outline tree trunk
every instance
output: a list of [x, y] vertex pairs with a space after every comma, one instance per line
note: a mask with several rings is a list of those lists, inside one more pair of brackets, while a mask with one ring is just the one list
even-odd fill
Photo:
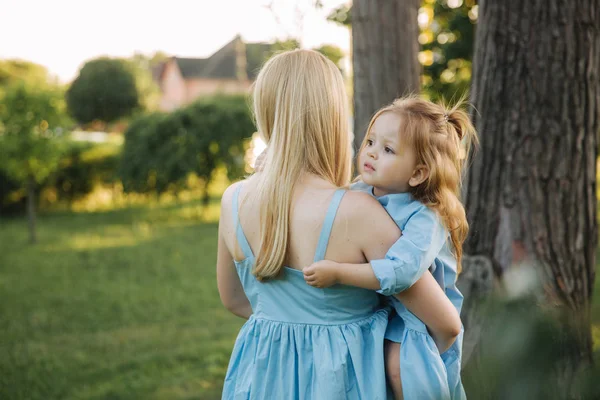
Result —
[[596, 159], [600, 93], [600, 6], [597, 0], [558, 0], [498, 1], [480, 0], [471, 99], [477, 111], [473, 116], [481, 139], [481, 147], [474, 157], [465, 186], [465, 200], [471, 233], [465, 245], [465, 252], [472, 255], [482, 255], [490, 259], [498, 276], [516, 264], [528, 263], [537, 266], [549, 304], [566, 306], [579, 335], [575, 349], [568, 354], [573, 368], [591, 359], [590, 304], [594, 281], [597, 241]]
[[420, 0], [354, 0], [351, 10], [352, 26], [354, 101], [354, 122], [355, 148], [358, 149], [361, 143], [370, 119], [376, 110], [402, 95], [419, 92], [420, 82], [420, 66], [418, 60], [419, 45], [418, 40], [419, 31], [417, 18]]
[[30, 243], [35, 244], [37, 240], [36, 233], [36, 224], [35, 201], [35, 181], [33, 177], [29, 177], [27, 181], [27, 214], [28, 224]]

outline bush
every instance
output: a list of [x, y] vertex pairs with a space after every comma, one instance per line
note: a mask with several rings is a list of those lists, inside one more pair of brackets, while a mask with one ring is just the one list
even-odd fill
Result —
[[195, 174], [205, 182], [205, 200], [208, 196], [206, 189], [212, 179], [214, 171], [219, 167], [225, 168], [229, 179], [236, 179], [244, 173], [244, 155], [250, 137], [255, 130], [247, 103], [244, 96], [220, 96], [202, 99], [186, 107], [169, 114], [155, 113], [136, 119], [129, 127], [125, 134], [125, 142], [120, 170], [120, 174], [125, 192], [154, 192], [158, 194], [171, 190], [176, 191], [185, 186], [189, 174]]
[[[117, 170], [120, 160], [120, 146], [113, 144], [98, 144], [86, 142], [69, 142], [58, 163], [57, 170], [41, 182], [36, 192], [53, 192], [53, 201], [59, 202], [63, 201], [68, 203], [84, 197], [93, 191], [96, 185], [113, 183], [117, 176]], [[26, 205], [25, 198], [25, 192], [19, 184], [0, 172], [0, 215], [12, 215], [24, 213]]]
[[59, 169], [46, 184], [45, 188], [54, 188], [58, 200], [70, 202], [81, 198], [92, 192], [95, 185], [113, 183], [117, 176], [117, 170], [120, 159], [120, 146], [113, 144], [97, 144], [85, 142], [72, 142], [64, 157], [61, 159]]
[[66, 93], [66, 98], [70, 114], [80, 123], [85, 124], [98, 120], [106, 122], [112, 122], [122, 117], [131, 115], [139, 106], [139, 97], [135, 77], [123, 60], [104, 58], [105, 57], [89, 61], [84, 65]]
[[11, 215], [25, 212], [26, 203], [25, 192], [20, 190], [22, 186], [17, 182], [9, 178], [6, 174], [0, 171], [0, 215]]

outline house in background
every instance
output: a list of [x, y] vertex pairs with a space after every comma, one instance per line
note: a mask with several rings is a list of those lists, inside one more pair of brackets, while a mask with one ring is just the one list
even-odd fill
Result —
[[272, 52], [273, 45], [266, 43], [246, 43], [238, 36], [208, 58], [188, 58], [172, 57], [157, 67], [153, 75], [161, 90], [161, 96], [159, 107], [161, 111], [170, 111], [190, 103], [199, 97], [222, 93], [226, 94], [247, 93], [262, 64]]

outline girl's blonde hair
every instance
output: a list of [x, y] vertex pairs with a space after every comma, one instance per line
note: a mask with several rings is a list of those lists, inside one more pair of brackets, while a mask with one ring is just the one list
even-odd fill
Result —
[[326, 180], [338, 187], [348, 185], [351, 176], [352, 162], [352, 141], [348, 125], [348, 107], [345, 86], [339, 69], [329, 60], [320, 53], [310, 50], [293, 50], [276, 55], [263, 66], [254, 84], [254, 114], [258, 132], [267, 144], [267, 150], [263, 171], [255, 176], [257, 184], [254, 199], [260, 203], [260, 226], [262, 238], [253, 273], [260, 282], [277, 277], [280, 273], [286, 258], [288, 247], [291, 201], [295, 186], [302, 173], [310, 173]]
[[[416, 153], [417, 163], [425, 165], [429, 171], [428, 177], [423, 183], [411, 188], [411, 193], [415, 199], [437, 212], [446, 228], [450, 233], [452, 244], [457, 261], [457, 269], [461, 271], [462, 246], [469, 229], [464, 208], [460, 200], [463, 171], [471, 145], [478, 143], [477, 134], [468, 115], [463, 109], [464, 100], [459, 100], [453, 107], [449, 108], [442, 104], [437, 104], [412, 96], [395, 100], [392, 104], [381, 109], [375, 114], [370, 123], [367, 132], [370, 132], [374, 122], [382, 113], [391, 112], [400, 117], [399, 133], [403, 144], [411, 146]], [[361, 152], [366, 144], [367, 133], [361, 147]]]

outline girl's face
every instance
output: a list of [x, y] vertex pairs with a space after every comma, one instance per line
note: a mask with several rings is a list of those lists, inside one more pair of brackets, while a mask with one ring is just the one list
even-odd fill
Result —
[[418, 172], [416, 154], [412, 148], [404, 144], [399, 133], [401, 117], [391, 112], [383, 112], [376, 120], [372, 126], [371, 131], [367, 133], [367, 141], [360, 154], [358, 169], [364, 182], [374, 187], [374, 195], [379, 196], [392, 193], [407, 192], [414, 182], [415, 176]]

